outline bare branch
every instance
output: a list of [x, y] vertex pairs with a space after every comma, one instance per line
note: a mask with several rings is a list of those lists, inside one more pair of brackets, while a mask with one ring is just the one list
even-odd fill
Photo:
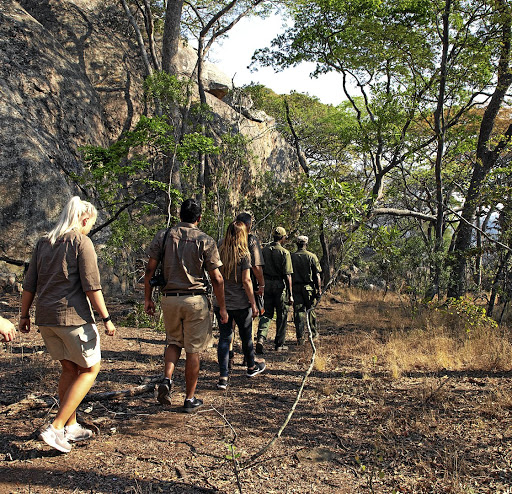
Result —
[[410, 210], [390, 208], [376, 208], [372, 210], [372, 216], [379, 215], [389, 215], [394, 216], [413, 217], [421, 219], [425, 221], [435, 222], [437, 216], [418, 212]]
[[137, 41], [144, 64], [146, 69], [147, 75], [151, 75], [153, 72], [146, 50], [143, 39], [142, 34], [138, 25], [125, 0], [120, 0], [123, 7], [130, 23], [135, 32]]

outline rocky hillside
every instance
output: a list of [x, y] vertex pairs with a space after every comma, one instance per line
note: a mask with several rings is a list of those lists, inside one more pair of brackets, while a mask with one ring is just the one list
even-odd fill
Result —
[[[86, 144], [105, 145], [113, 141], [125, 130], [131, 128], [145, 109], [142, 94], [143, 69], [136, 44], [130, 39], [131, 31], [116, 1], [84, 0], [0, 0], [0, 194], [2, 198], [0, 205], [0, 256], [27, 260], [35, 240], [53, 221], [57, 212], [70, 195], [77, 192], [68, 177], [70, 172], [80, 172], [82, 166], [77, 148]], [[273, 122], [258, 113], [251, 113], [247, 108], [233, 107], [221, 101], [230, 89], [229, 79], [211, 65], [206, 68], [208, 102], [214, 111], [219, 133], [235, 124], [252, 141], [253, 173], [266, 170], [287, 173], [295, 166], [293, 151], [273, 128]], [[180, 55], [183, 74], [190, 73], [195, 64], [195, 51], [185, 46]], [[0, 262], [0, 271], [11, 267]]]

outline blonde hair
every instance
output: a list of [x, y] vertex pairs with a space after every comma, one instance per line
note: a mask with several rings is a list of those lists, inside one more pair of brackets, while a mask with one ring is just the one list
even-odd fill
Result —
[[82, 200], [77, 196], [73, 196], [68, 202], [64, 208], [55, 227], [48, 233], [45, 235], [53, 246], [57, 240], [65, 234], [75, 229], [81, 232], [82, 225], [81, 221], [85, 218], [90, 218], [93, 225], [97, 217], [97, 210], [91, 203]]
[[233, 271], [235, 274], [235, 281], [237, 281], [237, 273], [236, 268], [243, 258], [247, 257], [250, 258], [250, 254], [248, 246], [248, 235], [247, 226], [241, 221], [234, 221], [228, 225], [226, 233], [219, 250], [220, 258], [223, 264], [220, 269], [224, 278], [229, 278]]

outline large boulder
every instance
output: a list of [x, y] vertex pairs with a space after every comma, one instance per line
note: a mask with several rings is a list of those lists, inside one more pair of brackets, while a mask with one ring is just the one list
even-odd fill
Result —
[[[147, 109], [143, 94], [143, 79], [144, 69], [132, 31], [118, 2], [113, 0], [0, 0], [0, 192], [2, 199], [0, 203], [0, 257], [27, 261], [36, 239], [54, 222], [59, 211], [71, 195], [78, 193], [83, 197], [88, 191], [79, 190], [70, 177], [83, 169], [79, 147], [86, 145], [108, 145], [133, 126]], [[296, 166], [294, 152], [274, 129], [272, 121], [266, 117], [248, 119], [241, 115], [241, 108], [233, 108], [220, 101], [231, 88], [231, 81], [210, 63], [205, 66], [205, 86], [208, 91], [208, 102], [214, 111], [218, 134], [228, 131], [241, 132], [247, 136], [252, 149], [249, 178], [267, 170], [274, 170], [277, 176], [286, 175]], [[198, 57], [192, 48], [184, 46], [179, 53], [183, 74], [192, 74]], [[0, 262], [0, 272], [12, 267]]]
[[62, 204], [63, 195], [70, 196], [70, 187], [67, 181], [68, 173], [80, 171], [78, 147], [87, 144], [104, 144], [108, 142], [104, 117], [98, 94], [79, 66], [69, 55], [62, 45], [35, 18], [30, 15], [17, 3], [5, 1], [1, 3], [0, 18], [0, 193], [2, 199], [0, 209], [0, 225], [3, 233], [0, 239], [0, 251], [5, 255], [18, 258], [26, 258], [38, 233], [47, 228], [49, 219], [54, 219]]

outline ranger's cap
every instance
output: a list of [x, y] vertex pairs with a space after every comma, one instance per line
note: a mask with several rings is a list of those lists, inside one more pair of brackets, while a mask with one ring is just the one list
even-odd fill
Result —
[[307, 244], [309, 239], [308, 238], [308, 237], [304, 235], [300, 235], [299, 237], [298, 235], [296, 242], [303, 244], [301, 243]]
[[277, 237], [284, 237], [288, 234], [286, 234], [286, 230], [282, 227], [276, 227], [274, 230], [273, 235]]

